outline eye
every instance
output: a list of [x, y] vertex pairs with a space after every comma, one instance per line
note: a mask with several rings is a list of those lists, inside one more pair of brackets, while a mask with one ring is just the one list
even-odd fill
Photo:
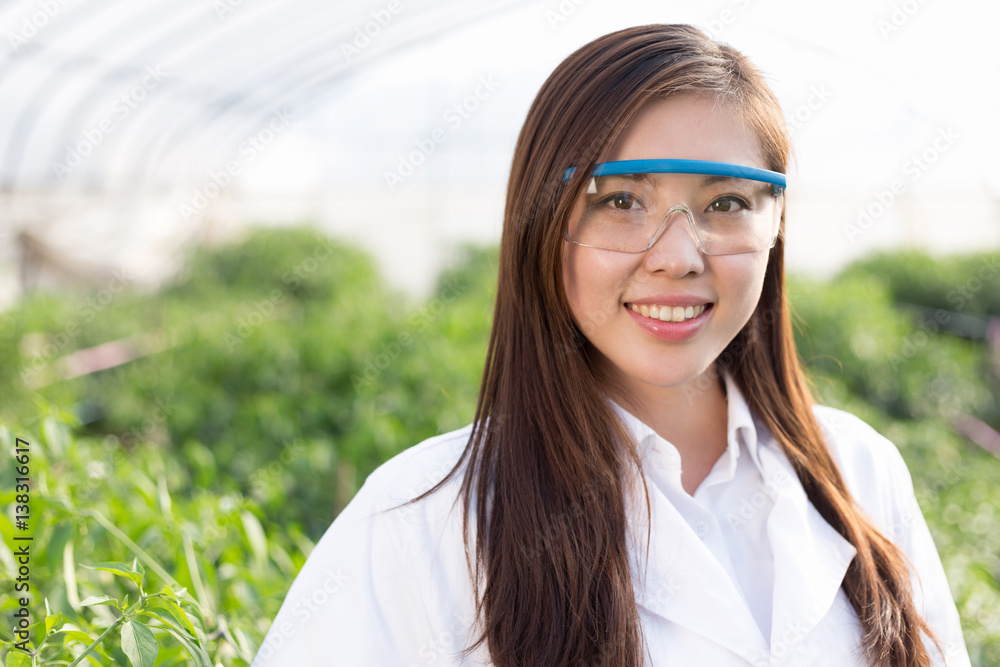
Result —
[[710, 203], [708, 209], [710, 212], [723, 213], [733, 213], [743, 209], [750, 209], [749, 205], [741, 198], [733, 196], [725, 196], [717, 199]]
[[631, 194], [626, 192], [618, 192], [610, 195], [603, 200], [603, 203], [611, 206], [619, 210], [629, 210], [641, 207], [641, 203], [638, 198]]

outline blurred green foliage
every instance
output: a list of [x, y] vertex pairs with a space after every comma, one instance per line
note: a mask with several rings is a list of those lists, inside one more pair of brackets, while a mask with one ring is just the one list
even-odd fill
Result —
[[[496, 280], [496, 249], [468, 249], [423, 301], [408, 300], [386, 287], [367, 255], [306, 228], [254, 231], [243, 243], [195, 253], [178, 281], [153, 295], [129, 290], [33, 296], [0, 317], [0, 434], [6, 452], [14, 435], [38, 444], [32, 500], [37, 543], [48, 546], [33, 564], [34, 582], [71, 633], [50, 629], [46, 651], [83, 652], [83, 636], [95, 637], [124, 616], [110, 605], [80, 606], [81, 596], [105, 594], [122, 601], [137, 590], [128, 577], [78, 567], [108, 561], [144, 564], [148, 590], [187, 589], [180, 599], [194, 631], [186, 639], [224, 665], [244, 664], [258, 644], [312, 545], [373, 469], [406, 447], [471, 421], [486, 351]], [[911, 252], [860, 261], [828, 284], [791, 278], [788, 291], [799, 320], [798, 344], [823, 402], [853, 411], [896, 442], [908, 464], [955, 593], [974, 665], [1000, 664], [1000, 516], [999, 461], [957, 433], [952, 422], [963, 413], [1000, 427], [995, 353], [975, 334], [1000, 314], [1000, 276], [986, 274], [995, 254], [933, 260]], [[130, 362], [76, 377], [66, 356], [113, 341], [112, 353], [137, 355]], [[159, 644], [156, 664], [184, 664], [194, 654], [162, 621], [143, 613]], [[128, 664], [119, 639], [103, 642], [98, 663]], [[5, 539], [10, 537], [13, 499], [3, 495]], [[5, 573], [0, 589], [8, 601], [13, 581]], [[0, 474], [9, 479], [12, 463], [5, 455]], [[13, 572], [9, 552], [0, 552], [6, 572]], [[42, 624], [33, 639], [37, 647], [46, 635]], [[36, 603], [36, 621], [46, 616]]]
[[[253, 501], [235, 493], [215, 492], [197, 486], [181, 458], [168, 456], [155, 444], [124, 449], [116, 438], [73, 435], [74, 416], [39, 400], [31, 427], [0, 425], [0, 473], [5, 481], [15, 479], [15, 437], [28, 452], [27, 468], [31, 484], [26, 532], [14, 525], [14, 492], [2, 494], [0, 561], [4, 568], [0, 591], [5, 621], [0, 639], [22, 641], [24, 637], [12, 637], [8, 623], [25, 593], [15, 591], [16, 567], [11, 547], [23, 545], [12, 537], [31, 535], [29, 571], [31, 622], [27, 646], [36, 654], [34, 664], [68, 664], [101, 636], [83, 665], [183, 665], [248, 664], [290, 580], [301, 567], [313, 543], [295, 526], [283, 526], [277, 540], [263, 526], [274, 528]], [[5, 641], [8, 666], [24, 655]], [[128, 636], [151, 639], [130, 650]]]

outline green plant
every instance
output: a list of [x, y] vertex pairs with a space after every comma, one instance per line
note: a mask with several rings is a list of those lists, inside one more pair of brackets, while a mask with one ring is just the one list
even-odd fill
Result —
[[[35, 659], [14, 647], [24, 639], [2, 633], [7, 662], [29, 659], [28, 664], [71, 664], [85, 659], [90, 664], [149, 665], [155, 651], [157, 664], [247, 665], [281, 601], [287, 583], [302, 564], [313, 544], [296, 531], [290, 531], [291, 554], [266, 536], [279, 534], [278, 527], [259, 519], [259, 509], [247, 498], [191, 492], [190, 480], [183, 466], [163, 457], [160, 449], [146, 442], [126, 451], [112, 438], [76, 437], [74, 416], [41, 403], [35, 428], [0, 424], [0, 441], [6, 454], [0, 458], [0, 476], [12, 479], [14, 436], [30, 443], [32, 492], [30, 498], [32, 543], [30, 595], [34, 619], [26, 646]], [[14, 502], [13, 493], [0, 496], [4, 511], [0, 526], [4, 539], [0, 560], [9, 563], [14, 526], [9, 519]], [[0, 581], [6, 615], [24, 593], [15, 594], [15, 569], [6, 568]]]

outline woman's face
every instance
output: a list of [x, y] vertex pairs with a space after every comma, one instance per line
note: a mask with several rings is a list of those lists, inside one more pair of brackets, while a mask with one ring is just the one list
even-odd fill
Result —
[[[598, 364], [638, 400], [659, 388], [709, 387], [698, 380], [747, 322], [760, 297], [769, 251], [710, 256], [702, 254], [683, 215], [675, 215], [654, 245], [642, 254], [628, 254], [564, 242], [563, 275], [569, 306], [579, 327], [600, 354]], [[709, 160], [766, 168], [756, 137], [744, 124], [741, 117], [711, 97], [685, 93], [652, 102], [641, 110], [630, 128], [604, 161], [665, 158]], [[647, 315], [654, 305], [659, 312], [663, 307], [684, 309], [684, 322], [665, 322]], [[673, 204], [694, 204], [685, 200], [686, 180], [704, 177], [678, 174]], [[582, 198], [572, 215], [582, 215]]]

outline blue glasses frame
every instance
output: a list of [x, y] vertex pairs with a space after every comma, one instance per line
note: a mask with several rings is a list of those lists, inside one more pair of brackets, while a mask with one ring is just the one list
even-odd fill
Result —
[[[605, 162], [596, 164], [590, 176], [597, 176], [648, 173], [677, 173], [725, 176], [759, 181], [771, 184], [784, 190], [786, 186], [786, 175], [773, 171], [729, 163], [699, 160], [679, 159], [641, 159]], [[569, 180], [575, 172], [576, 167], [570, 167], [564, 172], [563, 181]]]

